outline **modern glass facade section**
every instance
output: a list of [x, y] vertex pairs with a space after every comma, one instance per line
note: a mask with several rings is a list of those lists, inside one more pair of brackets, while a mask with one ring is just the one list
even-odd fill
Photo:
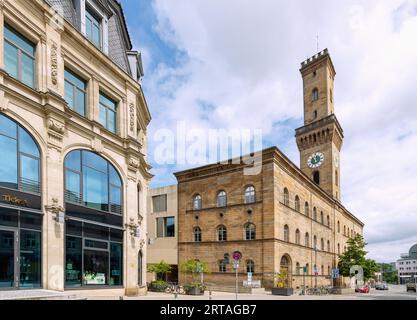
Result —
[[3, 187], [38, 194], [40, 193], [40, 152], [33, 138], [21, 127], [13, 121], [5, 116], [0, 114], [0, 148], [1, 152], [0, 163], [0, 187]]
[[0, 289], [15, 288], [41, 288], [41, 261], [42, 235], [41, 231], [42, 225], [42, 215], [38, 213], [33, 213], [20, 210], [11, 209], [0, 207]]
[[109, 227], [105, 227], [84, 222], [69, 220], [66, 224], [66, 240], [65, 287], [72, 287], [99, 286], [123, 286], [123, 230]]
[[109, 212], [117, 214], [122, 214], [122, 183], [120, 177], [113, 166], [103, 158], [92, 152], [84, 150], [72, 151], [66, 158], [65, 163], [65, 198], [66, 202], [82, 205], [92, 209]]

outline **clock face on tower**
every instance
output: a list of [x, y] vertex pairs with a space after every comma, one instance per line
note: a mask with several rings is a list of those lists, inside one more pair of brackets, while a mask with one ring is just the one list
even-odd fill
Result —
[[324, 161], [324, 154], [320, 152], [317, 152], [313, 154], [308, 158], [307, 165], [312, 169], [320, 167], [323, 163]]

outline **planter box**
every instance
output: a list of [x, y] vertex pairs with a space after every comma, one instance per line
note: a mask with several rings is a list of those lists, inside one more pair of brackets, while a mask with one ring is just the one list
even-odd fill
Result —
[[272, 288], [271, 291], [272, 295], [289, 296], [291, 296], [293, 293], [293, 289], [291, 288]]
[[192, 288], [186, 291], [187, 296], [188, 295], [199, 296], [204, 295], [205, 291], [204, 290], [200, 290], [200, 288]]

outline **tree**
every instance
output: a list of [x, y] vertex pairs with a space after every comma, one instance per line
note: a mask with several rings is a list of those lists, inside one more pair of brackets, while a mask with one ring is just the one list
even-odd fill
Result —
[[367, 251], [363, 250], [367, 244], [361, 235], [357, 234], [355, 237], [351, 238], [347, 241], [348, 248], [347, 248], [346, 252], [341, 255], [338, 266], [340, 270], [340, 274], [349, 278], [350, 274], [350, 270], [352, 266], [360, 266], [363, 268], [364, 276], [364, 280], [367, 280], [373, 277], [378, 270], [378, 266], [374, 260], [368, 259], [366, 257]]
[[196, 276], [197, 274], [206, 273], [210, 272], [207, 262], [193, 259], [190, 259], [190, 260], [183, 262], [180, 267], [181, 272], [187, 274], [191, 275], [193, 283], [196, 282]]
[[162, 261], [156, 264], [149, 264], [147, 268], [147, 271], [151, 273], [156, 273], [157, 280], [159, 280], [166, 281], [167, 277], [167, 274], [171, 272], [172, 267], [167, 263], [163, 260]]
[[398, 282], [398, 274], [396, 269], [391, 264], [385, 263], [378, 263], [378, 269], [382, 274], [382, 280], [388, 283], [395, 284], [399, 283]]

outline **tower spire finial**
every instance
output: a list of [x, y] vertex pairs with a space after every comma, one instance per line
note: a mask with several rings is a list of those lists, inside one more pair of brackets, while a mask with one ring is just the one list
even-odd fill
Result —
[[319, 52], [319, 37], [318, 33], [316, 37], [317, 41], [317, 52]]

